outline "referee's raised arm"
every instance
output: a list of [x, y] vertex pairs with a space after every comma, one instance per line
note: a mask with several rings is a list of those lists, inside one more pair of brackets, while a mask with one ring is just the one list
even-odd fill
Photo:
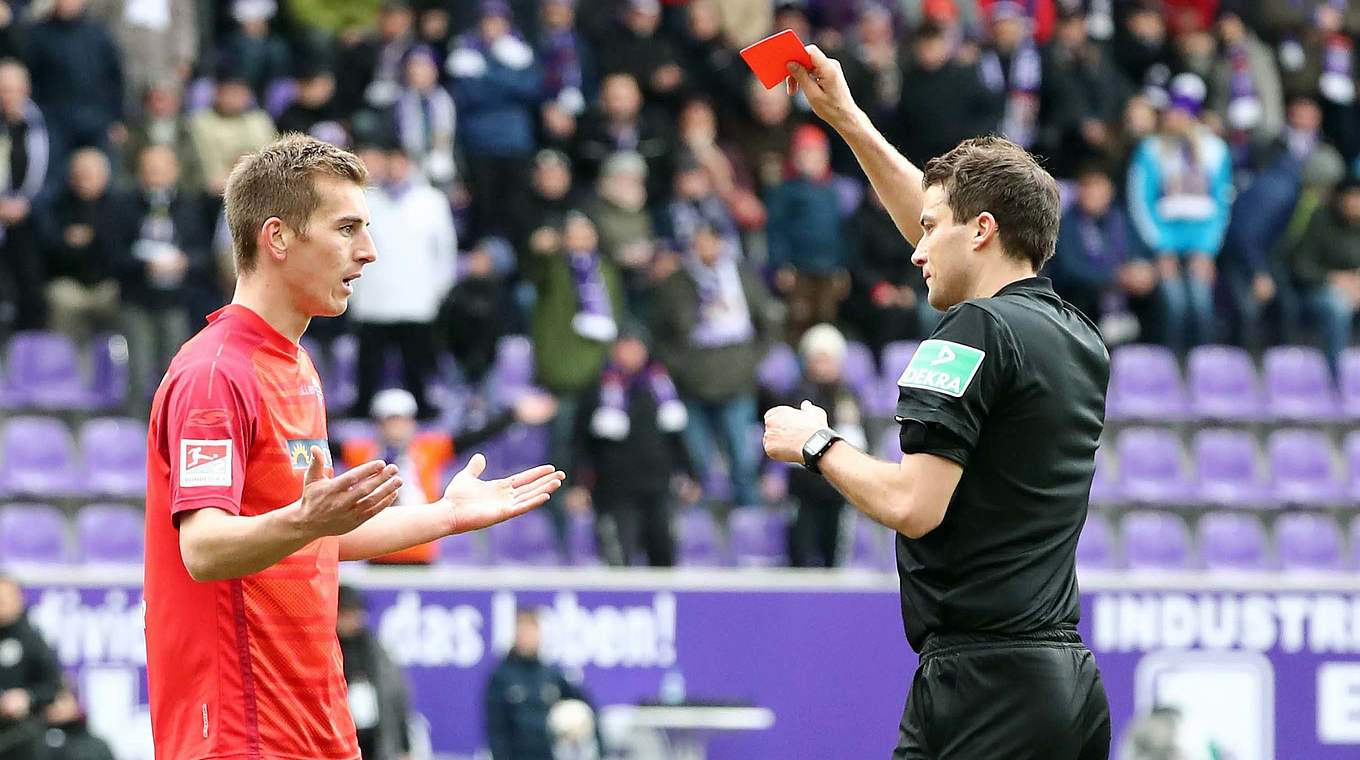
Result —
[[807, 45], [807, 49], [812, 61], [812, 70], [806, 69], [796, 63], [787, 64], [790, 73], [789, 90], [791, 95], [801, 89], [815, 113], [834, 129], [850, 147], [901, 233], [912, 245], [916, 245], [922, 235], [920, 216], [923, 204], [922, 171], [894, 148], [853, 100], [839, 62], [826, 56], [816, 45]]

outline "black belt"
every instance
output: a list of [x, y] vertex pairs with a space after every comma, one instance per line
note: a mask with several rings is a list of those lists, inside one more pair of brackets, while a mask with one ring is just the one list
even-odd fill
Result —
[[1052, 628], [1021, 633], [951, 632], [939, 632], [930, 634], [921, 649], [920, 659], [977, 650], [988, 650], [1033, 647], [1084, 648], [1084, 644], [1075, 626], [1060, 626]]

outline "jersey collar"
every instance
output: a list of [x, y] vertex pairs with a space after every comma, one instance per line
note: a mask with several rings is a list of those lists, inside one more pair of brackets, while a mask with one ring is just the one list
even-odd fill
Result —
[[212, 323], [222, 318], [229, 317], [240, 320], [261, 337], [265, 343], [289, 356], [296, 357], [299, 351], [298, 345], [279, 332], [261, 316], [249, 308], [239, 304], [227, 304], [207, 316], [207, 322]]
[[992, 296], [997, 297], [1010, 293], [1023, 292], [1041, 296], [1057, 298], [1050, 279], [1042, 276], [1034, 276], [1012, 282], [1003, 287]]

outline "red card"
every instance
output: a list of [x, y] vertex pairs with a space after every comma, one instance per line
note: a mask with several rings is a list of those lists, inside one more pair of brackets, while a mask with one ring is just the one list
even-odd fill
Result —
[[789, 76], [786, 66], [788, 62], [796, 62], [811, 70], [812, 63], [803, 43], [792, 29], [786, 29], [750, 45], [740, 51], [741, 56], [767, 89], [773, 88], [782, 82]]

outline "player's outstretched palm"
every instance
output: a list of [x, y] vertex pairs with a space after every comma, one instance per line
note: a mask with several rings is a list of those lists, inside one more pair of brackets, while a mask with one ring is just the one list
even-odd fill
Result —
[[501, 479], [484, 480], [480, 478], [486, 466], [485, 457], [478, 452], [451, 481], [442, 499], [452, 510], [453, 534], [486, 528], [525, 513], [547, 502], [550, 497], [563, 483], [566, 475], [550, 465], [541, 465]]

